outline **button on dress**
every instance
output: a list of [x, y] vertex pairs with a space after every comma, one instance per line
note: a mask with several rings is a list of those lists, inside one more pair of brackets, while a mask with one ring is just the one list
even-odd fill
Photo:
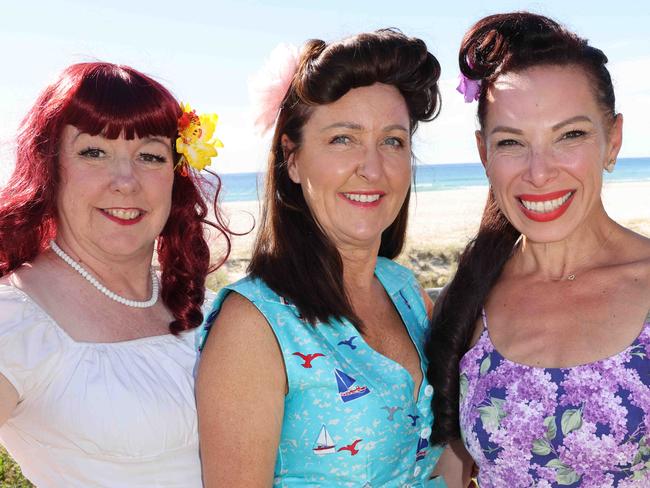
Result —
[[[220, 291], [207, 323], [211, 323], [229, 292], [236, 292], [250, 300], [266, 318], [278, 341], [284, 359], [288, 383], [281, 436], [276, 460], [274, 485], [282, 487], [379, 487], [383, 488], [445, 486], [441, 479], [428, 480], [441, 453], [441, 448], [430, 446], [428, 440], [432, 423], [431, 398], [433, 390], [424, 377], [415, 402], [413, 378], [404, 367], [369, 347], [355, 327], [347, 320], [312, 325], [304, 321], [293, 304], [270, 289], [262, 280], [248, 277]], [[410, 271], [385, 258], [378, 258], [375, 274], [396, 308], [420, 356], [420, 367], [425, 373], [427, 365], [422, 349], [428, 324], [427, 314], [418, 283]]]

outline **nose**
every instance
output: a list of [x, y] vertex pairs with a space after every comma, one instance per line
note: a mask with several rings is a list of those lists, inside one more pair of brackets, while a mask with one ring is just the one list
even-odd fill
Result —
[[131, 194], [137, 191], [139, 187], [139, 180], [134, 165], [128, 156], [116, 158], [111, 168], [111, 191], [126, 195]]
[[358, 165], [356, 173], [360, 177], [369, 182], [374, 182], [380, 179], [383, 172], [383, 160], [379, 149], [373, 146], [367, 149], [364, 153], [361, 160]]
[[528, 165], [525, 173], [524, 174], [524, 180], [536, 187], [542, 187], [554, 179], [558, 174], [558, 170], [557, 165], [552, 155], [547, 152], [539, 151], [531, 151], [528, 159]]

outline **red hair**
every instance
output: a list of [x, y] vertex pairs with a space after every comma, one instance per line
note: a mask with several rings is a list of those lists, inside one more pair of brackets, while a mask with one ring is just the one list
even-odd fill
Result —
[[[18, 137], [15, 169], [6, 186], [0, 190], [0, 276], [4, 276], [37, 256], [56, 235], [57, 209], [56, 203], [59, 185], [58, 153], [61, 134], [65, 125], [72, 125], [81, 131], [93, 135], [101, 134], [110, 139], [155, 136], [163, 136], [175, 141], [177, 134], [177, 121], [181, 113], [180, 105], [170, 92], [159, 83], [130, 67], [98, 62], [74, 64], [65, 69], [58, 79], [42, 92], [22, 122]], [[203, 319], [201, 309], [204, 299], [204, 285], [207, 274], [217, 268], [210, 268], [210, 254], [203, 224], [214, 226], [225, 238], [226, 252], [220, 266], [230, 252], [230, 233], [217, 207], [217, 200], [221, 184], [216, 174], [216, 191], [214, 195], [214, 212], [216, 223], [207, 221], [207, 181], [190, 170], [187, 177], [174, 173], [171, 213], [158, 239], [157, 250], [162, 273], [162, 299], [175, 317], [169, 331], [176, 333], [199, 326]], [[173, 146], [174, 164], [179, 160]]]

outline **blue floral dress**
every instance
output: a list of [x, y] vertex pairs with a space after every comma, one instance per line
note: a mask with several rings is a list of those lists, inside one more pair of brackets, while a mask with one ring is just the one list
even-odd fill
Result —
[[467, 352], [460, 362], [460, 424], [465, 446], [479, 467], [479, 483], [481, 488], [500, 487], [577, 487], [590, 488], [621, 487], [650, 487], [650, 322], [649, 314], [640, 334], [630, 346], [614, 356], [588, 364], [565, 368], [538, 368], [515, 363], [502, 357], [491, 343], [484, 314], [484, 330], [476, 345]]
[[[285, 399], [283, 424], [275, 468], [275, 486], [290, 487], [380, 487], [384, 488], [446, 486], [441, 479], [428, 480], [441, 452], [440, 448], [429, 446], [428, 439], [433, 418], [430, 405], [433, 388], [423, 379], [415, 402], [413, 379], [405, 368], [370, 348], [352, 324], [345, 320], [313, 326], [303, 321], [296, 307], [273, 291], [261, 280], [248, 277], [221, 290], [207, 323], [211, 323], [229, 292], [235, 291], [250, 300], [267, 319], [279, 343], [284, 360], [288, 383], [288, 393]], [[379, 258], [375, 273], [400, 315], [418, 351], [422, 372], [426, 371], [427, 364], [422, 350], [428, 319], [419, 286], [411, 272], [387, 259]]]

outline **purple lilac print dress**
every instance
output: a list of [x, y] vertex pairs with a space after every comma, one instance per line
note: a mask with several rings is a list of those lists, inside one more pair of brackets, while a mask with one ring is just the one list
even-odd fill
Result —
[[650, 325], [650, 312], [640, 334], [631, 345], [618, 354], [589, 364], [565, 368], [540, 368], [515, 363], [503, 357], [494, 347], [489, 336], [486, 319], [484, 314], [484, 330], [476, 345], [465, 354], [460, 363], [460, 425], [464, 444], [479, 468], [478, 480], [481, 488], [556, 487], [650, 487]]

